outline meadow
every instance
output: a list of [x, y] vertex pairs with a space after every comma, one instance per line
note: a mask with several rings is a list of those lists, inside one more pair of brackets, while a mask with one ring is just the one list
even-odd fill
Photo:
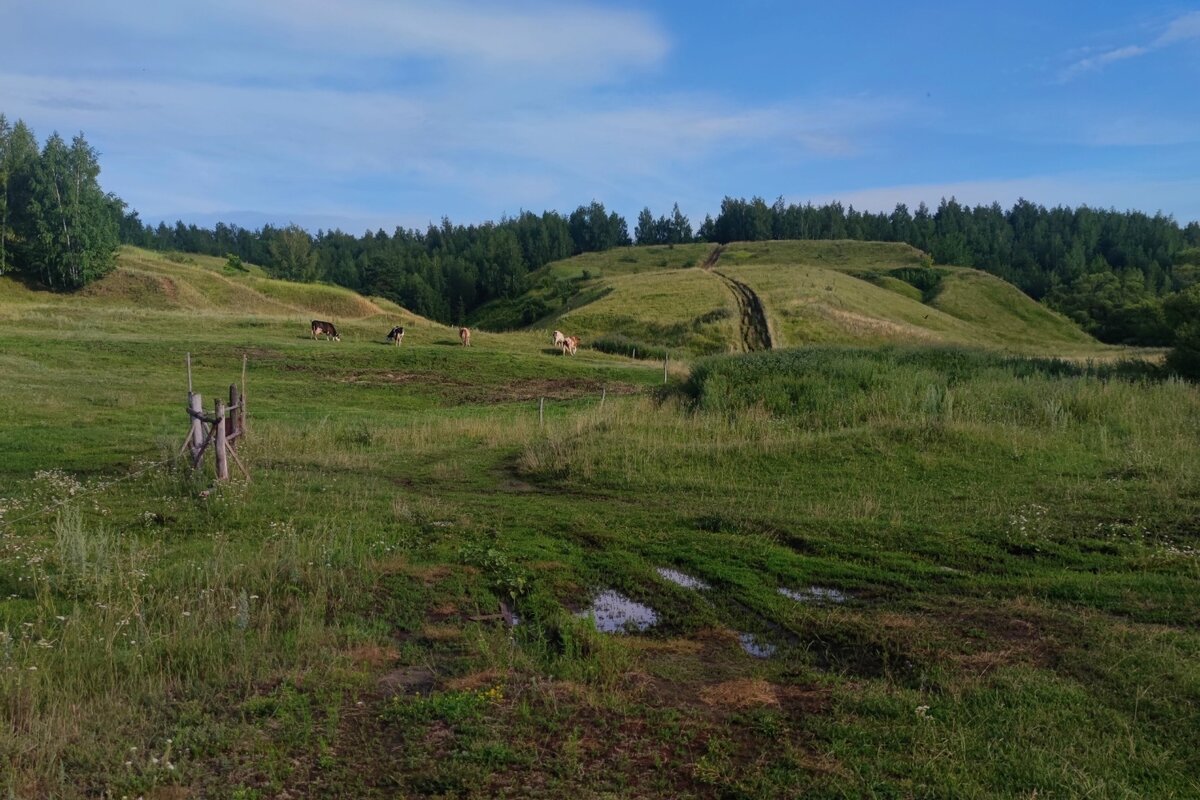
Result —
[[[1200, 390], [1141, 364], [1091, 364], [969, 348], [844, 342], [677, 362], [664, 387], [661, 365], [585, 349], [574, 359], [556, 354], [542, 330], [476, 334], [464, 349], [450, 329], [331, 287], [303, 288], [128, 251], [121, 271], [82, 297], [47, 296], [0, 278], [0, 390], [9, 401], [0, 436], [0, 784], [9, 797], [587, 797], [1192, 797], [1200, 795], [1200, 633]], [[248, 364], [249, 434], [240, 449], [253, 477], [217, 486], [174, 459], [186, 433], [184, 352], [191, 352], [197, 389], [211, 402]], [[608, 590], [652, 612], [654, 625], [603, 634], [587, 611]], [[337, 316], [342, 342], [312, 341], [306, 323], [321, 310]], [[392, 323], [409, 329], [400, 349], [382, 341]]]

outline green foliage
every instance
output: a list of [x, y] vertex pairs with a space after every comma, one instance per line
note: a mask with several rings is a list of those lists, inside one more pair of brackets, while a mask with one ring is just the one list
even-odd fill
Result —
[[1137, 345], [1158, 345], [1170, 343], [1172, 336], [1172, 328], [1165, 319], [1163, 301], [1147, 291], [1142, 274], [1135, 271], [1128, 271], [1122, 277], [1108, 271], [1084, 275], [1069, 284], [1056, 285], [1046, 299], [1047, 304], [1069, 316], [1090, 333], [1103, 341]]
[[671, 216], [663, 216], [655, 219], [649, 209], [645, 208], [639, 215], [634, 235], [634, 243], [638, 245], [656, 245], [660, 244], [671, 245], [690, 242], [694, 239], [690, 220], [680, 212], [678, 204], [674, 204]]
[[616, 355], [645, 359], [662, 360], [668, 355], [668, 350], [663, 347], [647, 344], [643, 342], [631, 339], [621, 334], [606, 334], [591, 341], [590, 346], [595, 350]]
[[288, 280], [306, 282], [315, 280], [318, 276], [318, 256], [313, 250], [311, 237], [305, 230], [295, 224], [276, 232], [270, 241], [269, 248], [271, 259], [269, 263], [273, 274], [278, 277]]
[[1176, 333], [1176, 342], [1174, 347], [1167, 356], [1166, 363], [1167, 368], [1184, 377], [1196, 381], [1200, 381], [1200, 319], [1194, 319], [1180, 326]]
[[100, 170], [96, 153], [80, 133], [69, 145], [58, 135], [52, 134], [39, 154], [32, 132], [20, 121], [11, 129], [0, 114], [0, 274], [12, 267], [54, 289], [75, 290], [108, 273], [115, 265], [115, 253], [118, 243], [118, 223], [123, 207], [118, 199], [104, 194], [97, 181]]
[[225, 265], [228, 270], [240, 272], [246, 272], [247, 269], [243, 262], [242, 258], [236, 254], [230, 253], [226, 255], [226, 260]]
[[716, 357], [698, 361], [681, 389], [697, 409], [736, 416], [758, 408], [778, 417], [798, 417], [808, 425], [843, 427], [868, 422], [885, 401], [894, 411], [904, 408], [911, 417], [938, 421], [953, 415], [953, 391], [957, 385], [985, 376], [1015, 381], [1035, 378], [1137, 376], [1156, 377], [1155, 368], [1142, 362], [1086, 367], [1062, 360], [1017, 358], [975, 350], [948, 348], [906, 348], [852, 349], [824, 347]]

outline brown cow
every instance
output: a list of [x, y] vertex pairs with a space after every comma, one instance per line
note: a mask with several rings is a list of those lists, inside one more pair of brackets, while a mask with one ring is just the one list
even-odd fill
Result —
[[564, 338], [562, 345], [564, 355], [568, 353], [573, 356], [576, 354], [580, 341], [579, 336], [569, 336]]
[[340, 341], [340, 337], [333, 323], [327, 321], [317, 320], [311, 320], [311, 329], [312, 337], [316, 340], [320, 335], [324, 335], [329, 339]]
[[465, 327], [461, 327], [459, 333], [460, 339], [463, 346], [470, 347], [470, 338], [471, 334], [469, 329]]

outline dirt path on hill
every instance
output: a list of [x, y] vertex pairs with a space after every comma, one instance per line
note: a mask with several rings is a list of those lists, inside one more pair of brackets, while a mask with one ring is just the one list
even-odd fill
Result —
[[772, 346], [768, 323], [762, 301], [748, 285], [714, 269], [725, 247], [717, 245], [704, 261], [702, 267], [720, 278], [732, 293], [739, 308], [740, 324], [740, 334], [745, 351], [770, 350]]

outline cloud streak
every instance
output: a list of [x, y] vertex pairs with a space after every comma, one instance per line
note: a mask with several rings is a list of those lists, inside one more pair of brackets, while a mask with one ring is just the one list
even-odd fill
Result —
[[1066, 83], [1088, 73], [1101, 70], [1112, 64], [1137, 58], [1162, 49], [1200, 38], [1200, 11], [1188, 13], [1175, 18], [1160, 35], [1148, 44], [1132, 44], [1111, 49], [1093, 56], [1089, 56], [1076, 61], [1060, 72], [1059, 78], [1060, 82]]

